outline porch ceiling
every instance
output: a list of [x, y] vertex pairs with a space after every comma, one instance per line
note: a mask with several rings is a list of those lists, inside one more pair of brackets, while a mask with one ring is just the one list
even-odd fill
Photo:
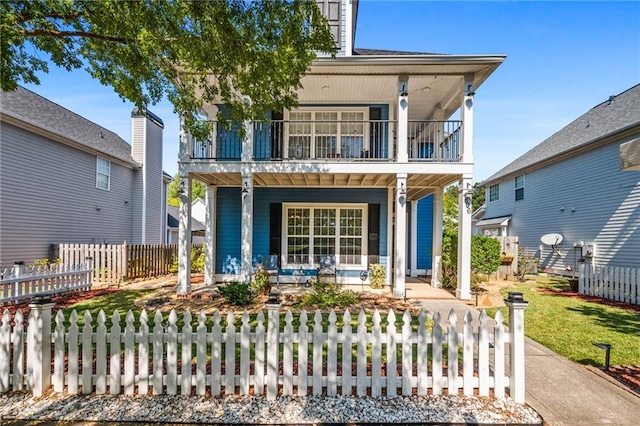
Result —
[[[326, 173], [254, 173], [254, 187], [293, 187], [324, 188], [394, 188], [396, 184], [396, 175], [392, 173], [386, 174], [360, 174], [356, 173], [348, 174]], [[428, 195], [433, 192], [434, 188], [443, 188], [458, 180], [461, 176], [452, 174], [409, 174], [408, 179], [407, 199], [416, 200]], [[240, 187], [242, 182], [240, 173], [220, 173], [210, 174], [198, 173], [191, 176], [205, 184], [223, 187]]]
[[[409, 119], [416, 120], [432, 119], [436, 109], [442, 109], [446, 120], [460, 107], [463, 77], [472, 73], [474, 77], [474, 90], [478, 88], [505, 59], [505, 55], [405, 55], [393, 56], [355, 55], [357, 56], [330, 58], [319, 58], [314, 61], [307, 74], [302, 80], [302, 88], [298, 90], [299, 102], [303, 104], [313, 103], [320, 104], [360, 103], [365, 104], [382, 103], [394, 107], [398, 100], [398, 79], [401, 74], [409, 77]], [[215, 107], [210, 105], [203, 108], [211, 116], [215, 115]]]

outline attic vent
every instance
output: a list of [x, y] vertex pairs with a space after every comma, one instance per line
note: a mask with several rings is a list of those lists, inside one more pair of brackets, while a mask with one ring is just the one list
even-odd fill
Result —
[[609, 105], [613, 103], [616, 97], [617, 96], [614, 95], [610, 96], [607, 104], [608, 105]]

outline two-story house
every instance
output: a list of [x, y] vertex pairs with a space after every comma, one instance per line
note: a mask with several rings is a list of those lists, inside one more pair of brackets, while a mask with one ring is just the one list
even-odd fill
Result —
[[37, 259], [49, 257], [51, 245], [61, 243], [163, 243], [166, 236], [166, 188], [171, 178], [162, 172], [162, 146], [163, 122], [151, 112], [132, 111], [132, 146], [114, 133], [55, 103], [19, 86], [14, 92], [0, 92], [0, 264], [2, 268], [11, 267], [14, 262], [30, 263]]
[[[576, 275], [580, 260], [596, 266], [640, 268], [640, 173], [637, 164], [640, 157], [640, 84], [616, 95], [611, 96], [482, 182], [486, 189], [486, 212], [477, 225], [485, 235], [507, 234], [518, 237], [520, 247], [538, 256], [542, 270], [569, 275]], [[552, 234], [550, 239], [543, 236]]]
[[[444, 55], [354, 48], [357, 0], [319, 1], [334, 31], [339, 52], [336, 57], [317, 57], [302, 81], [297, 109], [272, 112], [269, 121], [243, 124], [250, 130], [242, 141], [236, 132], [218, 126], [207, 141], [198, 141], [183, 133], [179, 162], [183, 191], [180, 209], [180, 263], [178, 293], [190, 293], [188, 234], [190, 215], [190, 180], [194, 178], [207, 184], [206, 256], [206, 283], [250, 279], [255, 260], [265, 255], [276, 255], [282, 282], [292, 282], [330, 264], [337, 269], [337, 281], [342, 284], [360, 284], [360, 274], [376, 262], [386, 267], [388, 282], [397, 298], [405, 295], [405, 276], [430, 269], [433, 285], [438, 285], [442, 248], [442, 189], [456, 181], [462, 189], [460, 193], [458, 297], [470, 299], [470, 200], [473, 171], [473, 128], [474, 96], [478, 88], [505, 59], [504, 55]], [[221, 105], [205, 105], [205, 113], [214, 118]]]

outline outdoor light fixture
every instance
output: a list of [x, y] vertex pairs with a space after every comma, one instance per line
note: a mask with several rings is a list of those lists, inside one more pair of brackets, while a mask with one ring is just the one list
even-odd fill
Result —
[[179, 188], [179, 193], [181, 196], [186, 194], [187, 192], [187, 181], [184, 179], [180, 179]]
[[468, 193], [464, 195], [464, 200], [466, 208], [468, 213], [471, 213], [472, 200], [471, 195], [472, 194]]
[[402, 195], [406, 195], [406, 190], [404, 186], [404, 183], [401, 182], [400, 187], [399, 194]]

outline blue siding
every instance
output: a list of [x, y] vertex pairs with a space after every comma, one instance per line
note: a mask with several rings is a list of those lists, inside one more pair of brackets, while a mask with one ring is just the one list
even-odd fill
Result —
[[432, 269], [432, 253], [433, 231], [433, 195], [430, 195], [418, 201], [417, 224], [417, 269]]
[[[380, 204], [380, 256], [387, 256], [387, 190], [383, 188], [379, 189], [357, 189], [291, 188], [254, 188], [254, 211], [253, 256], [269, 253], [270, 223], [270, 203], [300, 202], [319, 203], [357, 203]], [[241, 252], [241, 196], [239, 188], [219, 188], [217, 202], [217, 232], [216, 273], [235, 273], [239, 273]]]
[[241, 192], [239, 188], [219, 188], [217, 192], [216, 209], [216, 236], [217, 240], [216, 253], [216, 272], [232, 274], [240, 273], [241, 269], [240, 263], [241, 255]]

